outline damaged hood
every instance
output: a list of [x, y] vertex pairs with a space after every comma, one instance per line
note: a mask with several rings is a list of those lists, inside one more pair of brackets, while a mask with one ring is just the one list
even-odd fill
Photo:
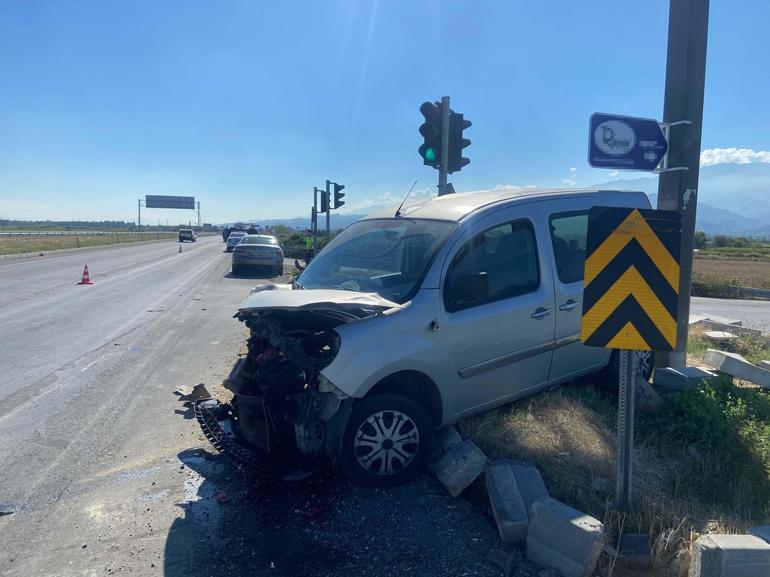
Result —
[[386, 299], [375, 293], [366, 293], [343, 290], [329, 289], [318, 289], [292, 290], [291, 284], [266, 284], [255, 287], [239, 307], [240, 312], [247, 313], [270, 309], [276, 310], [338, 310], [369, 309], [379, 311], [403, 306]]

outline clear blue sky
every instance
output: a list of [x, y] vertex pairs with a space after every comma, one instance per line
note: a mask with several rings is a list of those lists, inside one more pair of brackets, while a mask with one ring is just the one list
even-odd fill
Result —
[[[385, 195], [401, 196], [416, 178], [420, 189], [435, 186], [436, 171], [422, 165], [417, 153], [420, 102], [450, 94], [453, 107], [472, 121], [469, 166], [451, 179], [459, 191], [504, 185], [559, 185], [568, 180], [582, 186], [611, 179], [608, 172], [588, 169], [586, 158], [588, 116], [595, 110], [654, 117], [662, 116], [668, 2], [566, 1], [297, 1], [291, 2], [215, 1], [50, 2], [0, 0], [0, 216], [9, 218], [135, 219], [137, 198], [146, 194], [193, 194], [201, 201], [205, 221], [306, 215], [314, 186], [328, 178], [345, 183], [349, 208], [357, 208]], [[770, 149], [770, 77], [768, 73], [770, 2], [745, 0], [737, 4], [712, 1], [703, 148], [747, 148], [760, 152]], [[191, 213], [146, 211], [148, 222], [187, 220]]]

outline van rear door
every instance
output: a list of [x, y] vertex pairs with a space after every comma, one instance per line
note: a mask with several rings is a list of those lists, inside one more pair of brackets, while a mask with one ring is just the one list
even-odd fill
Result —
[[539, 206], [550, 237], [547, 249], [553, 272], [555, 303], [555, 346], [548, 381], [565, 380], [598, 370], [609, 361], [610, 350], [601, 348], [584, 346], [580, 341], [582, 317], [583, 278], [585, 255], [588, 212], [593, 205], [649, 207], [649, 203], [644, 193], [626, 192], [601, 192], [593, 194], [557, 198], [541, 201]]

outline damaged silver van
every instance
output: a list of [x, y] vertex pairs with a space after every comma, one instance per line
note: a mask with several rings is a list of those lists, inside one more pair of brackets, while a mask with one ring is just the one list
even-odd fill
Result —
[[[562, 382], [613, 366], [610, 351], [580, 344], [582, 284], [588, 211], [594, 205], [650, 208], [644, 192], [522, 189], [496, 190], [447, 195], [358, 221], [334, 238], [291, 285], [266, 284], [253, 289], [235, 316], [249, 327], [248, 354], [236, 364], [226, 384], [235, 394], [231, 404], [207, 399], [196, 404], [196, 416], [211, 443], [241, 464], [288, 478], [298, 478], [329, 459], [355, 482], [371, 485], [397, 484], [411, 479], [427, 462], [435, 429]], [[652, 369], [651, 354], [640, 355], [639, 369], [648, 377]]]

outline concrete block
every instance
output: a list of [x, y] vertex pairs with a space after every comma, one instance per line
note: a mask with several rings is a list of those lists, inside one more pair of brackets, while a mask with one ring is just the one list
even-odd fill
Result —
[[709, 382], [717, 379], [718, 375], [706, 368], [700, 367], [690, 367], [678, 368], [667, 367], [663, 368], [656, 368], [653, 377], [653, 384], [664, 389], [681, 391], [695, 389], [701, 382], [705, 381]]
[[760, 538], [769, 543], [770, 543], [770, 525], [762, 525], [764, 526], [759, 526], [751, 528], [748, 531], [749, 534]]
[[604, 526], [600, 521], [550, 497], [549, 499], [534, 503], [527, 538], [526, 554], [527, 559], [539, 565], [557, 569], [566, 577], [587, 577], [592, 574], [604, 544]]
[[486, 467], [485, 476], [487, 491], [500, 537], [503, 543], [523, 543], [526, 539], [528, 520], [528, 511], [520, 492], [510, 464], [506, 462], [497, 462]]
[[692, 545], [692, 557], [688, 577], [770, 577], [770, 544], [753, 535], [723, 535], [711, 534], [699, 537]]
[[761, 360], [759, 364], [760, 368], [763, 368], [767, 370], [770, 370], [770, 360]]
[[545, 500], [550, 498], [549, 494], [538, 469], [532, 465], [518, 461], [508, 461], [525, 505], [528, 513], [531, 517], [532, 512], [532, 508], [535, 502]]
[[705, 363], [721, 372], [726, 373], [737, 378], [749, 381], [765, 388], [770, 388], [770, 370], [761, 368], [749, 362], [739, 354], [715, 350], [716, 349], [708, 349], [704, 358]]
[[430, 466], [438, 479], [453, 497], [459, 496], [485, 469], [489, 461], [486, 456], [477, 445], [470, 440], [465, 440], [445, 454], [437, 461]]
[[630, 569], [643, 571], [649, 569], [652, 559], [652, 553], [648, 534], [634, 534], [626, 533], [621, 535], [618, 550], [618, 556], [616, 560], [616, 567], [620, 567]]
[[711, 331], [703, 331], [703, 337], [713, 342], [729, 342], [737, 340], [737, 335], [726, 331], [711, 330]]
[[439, 430], [436, 435], [436, 448], [442, 453], [448, 452], [450, 450], [459, 445], [463, 442], [462, 438], [457, 430], [454, 426], [448, 426]]
[[638, 410], [644, 412], [655, 413], [660, 410], [663, 403], [663, 399], [647, 380], [639, 375], [634, 375], [634, 382], [635, 402]]
[[733, 334], [739, 336], [744, 336], [752, 338], [759, 338], [763, 335], [761, 330], [748, 327], [741, 327], [739, 321], [738, 325], [720, 322], [710, 319], [706, 319], [699, 324], [707, 331], [721, 331]]

